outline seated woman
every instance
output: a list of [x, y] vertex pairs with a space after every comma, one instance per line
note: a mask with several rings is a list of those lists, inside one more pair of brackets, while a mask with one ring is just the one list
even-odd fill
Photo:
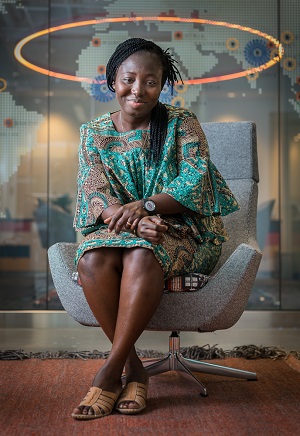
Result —
[[[166, 279], [191, 272], [210, 274], [220, 257], [222, 244], [227, 238], [221, 217], [238, 209], [237, 203], [222, 177], [210, 159], [207, 141], [196, 116], [186, 109], [159, 103], [160, 92], [167, 81], [172, 88], [181, 76], [171, 55], [152, 42], [135, 37], [120, 44], [110, 58], [106, 70], [108, 88], [115, 92], [120, 108], [117, 112], [105, 114], [81, 127], [81, 144], [79, 153], [78, 192], [75, 220], [76, 229], [84, 234], [84, 238], [77, 251], [76, 261], [84, 293], [92, 312], [112, 344], [109, 357], [95, 376], [89, 392], [72, 414], [75, 419], [94, 419], [108, 415], [114, 408], [124, 414], [140, 413], [145, 407], [148, 383], [147, 373], [135, 351], [135, 343], [146, 327], [160, 302]], [[126, 385], [122, 388], [121, 377], [125, 366]]]

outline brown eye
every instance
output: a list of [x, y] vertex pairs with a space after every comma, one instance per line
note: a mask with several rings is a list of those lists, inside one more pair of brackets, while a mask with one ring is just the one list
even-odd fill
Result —
[[124, 78], [122, 79], [124, 83], [128, 84], [133, 83], [134, 80], [131, 78]]

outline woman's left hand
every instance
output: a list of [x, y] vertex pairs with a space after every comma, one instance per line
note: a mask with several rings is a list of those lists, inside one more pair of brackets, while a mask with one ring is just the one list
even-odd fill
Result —
[[105, 219], [103, 223], [108, 224], [108, 232], [112, 232], [114, 229], [117, 234], [119, 234], [121, 230], [132, 231], [136, 230], [139, 222], [142, 218], [148, 216], [147, 212], [144, 210], [143, 205], [141, 200], [135, 202], [129, 203], [120, 207], [113, 215]]
[[146, 216], [140, 220], [138, 224], [137, 235], [142, 238], [155, 245], [161, 244], [163, 240], [163, 235], [168, 229], [168, 227], [164, 220], [158, 216]]

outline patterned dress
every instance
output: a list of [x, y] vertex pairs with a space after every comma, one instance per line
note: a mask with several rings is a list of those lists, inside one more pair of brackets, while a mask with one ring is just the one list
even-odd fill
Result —
[[[152, 250], [164, 272], [165, 279], [191, 272], [210, 273], [220, 257], [222, 243], [228, 239], [221, 217], [238, 209], [238, 204], [223, 178], [210, 159], [208, 145], [203, 131], [195, 115], [189, 110], [166, 105], [168, 113], [168, 127], [166, 140], [158, 163], [149, 163], [149, 130], [135, 130], [122, 133], [115, 131], [110, 112], [80, 127], [81, 143], [79, 151], [78, 191], [74, 227], [85, 236], [78, 248], [75, 260], [76, 264], [87, 250], [103, 247], [120, 247], [124, 248], [141, 247]], [[161, 193], [166, 193], [188, 208], [187, 212], [162, 216], [169, 226], [162, 243], [158, 245], [153, 245], [144, 239], [123, 230], [118, 236], [115, 232], [108, 233], [106, 225], [98, 219], [105, 208], [115, 204], [126, 204]]]

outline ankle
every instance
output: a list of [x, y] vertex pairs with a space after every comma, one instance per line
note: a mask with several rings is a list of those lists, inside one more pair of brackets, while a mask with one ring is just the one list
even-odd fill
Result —
[[98, 387], [102, 388], [104, 390], [116, 389], [121, 386], [122, 382], [121, 383], [121, 378], [122, 372], [116, 371], [112, 368], [106, 362], [103, 366], [94, 377], [92, 385]]
[[126, 379], [126, 383], [133, 382], [146, 383], [148, 379], [148, 375], [141, 361], [140, 360], [139, 363], [130, 364], [132, 363], [128, 362], [125, 367]]

